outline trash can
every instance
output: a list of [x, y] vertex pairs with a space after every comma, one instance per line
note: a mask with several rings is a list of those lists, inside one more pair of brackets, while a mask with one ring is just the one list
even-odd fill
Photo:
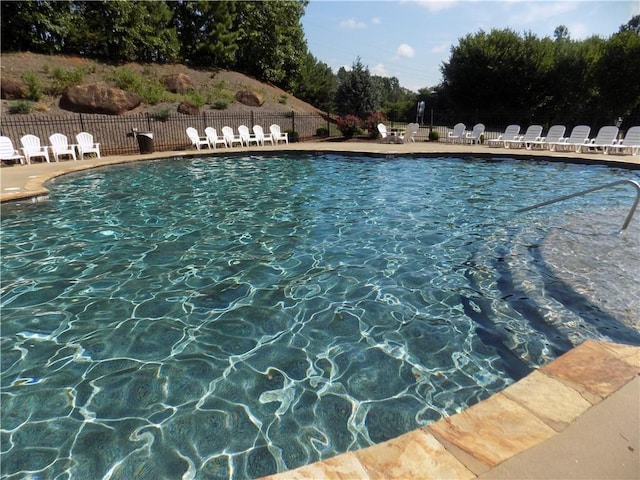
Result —
[[137, 132], [136, 137], [138, 142], [139, 148], [141, 154], [150, 153], [154, 153], [154, 149], [153, 132]]

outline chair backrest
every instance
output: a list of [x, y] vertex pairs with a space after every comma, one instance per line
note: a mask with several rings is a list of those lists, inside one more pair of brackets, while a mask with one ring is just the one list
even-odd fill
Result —
[[5, 136], [0, 136], [0, 158], [7, 158], [16, 155], [16, 151], [14, 147], [10, 138]]
[[92, 146], [94, 145], [94, 139], [93, 135], [87, 132], [80, 132], [80, 133], [76, 135], [76, 140], [79, 145]]
[[594, 141], [595, 144], [604, 145], [608, 145], [613, 144], [617, 137], [619, 129], [615, 126], [605, 126], [601, 127]]
[[255, 125], [253, 126], [253, 130], [255, 137], [259, 140], [264, 140], [265, 136], [263, 128], [259, 125]]
[[521, 127], [519, 126], [521, 125], [513, 124], [512, 125], [508, 125], [504, 132], [503, 137], [506, 140], [510, 140], [519, 135]]
[[379, 123], [377, 126], [377, 128], [382, 138], [386, 138], [387, 136], [387, 131], [386, 127], [383, 123]]
[[29, 134], [22, 137], [20, 141], [24, 149], [30, 151], [38, 151], [41, 149], [41, 145], [39, 137]]
[[205, 130], [205, 134], [207, 138], [211, 141], [214, 141], [218, 139], [217, 130], [213, 127], [206, 127]]
[[523, 138], [524, 141], [534, 141], [538, 139], [541, 135], [543, 128], [541, 125], [530, 125], [527, 129]]
[[280, 126], [276, 124], [272, 124], [270, 127], [270, 131], [273, 135], [277, 137], [281, 137], [282, 135]]
[[485, 125], [481, 123], [477, 123], [479, 124], [474, 125], [471, 135], [472, 138], [477, 139], [484, 133], [485, 129]]
[[581, 144], [588, 140], [591, 128], [586, 125], [578, 125], [573, 128], [571, 133], [569, 137], [565, 143], [577, 144]]
[[463, 135], [466, 129], [466, 125], [462, 123], [457, 123], [454, 127], [453, 129], [452, 136], [456, 137], [461, 136]]
[[622, 141], [622, 145], [629, 146], [640, 146], [640, 126], [636, 126], [629, 128], [623, 140]]
[[558, 142], [563, 136], [565, 132], [566, 128], [564, 125], [553, 125], [549, 130], [545, 138], [545, 142]]
[[245, 142], [249, 140], [250, 136], [249, 128], [245, 125], [240, 125], [238, 128], [238, 132], [240, 136]]
[[188, 127], [186, 130], [186, 132], [189, 138], [194, 142], [198, 142], [199, 138], [199, 135], [197, 131], [194, 127]]
[[62, 134], [58, 133], [57, 133], [50, 135], [49, 139], [51, 146], [55, 148], [67, 148], [68, 146], [68, 140], [66, 136]]

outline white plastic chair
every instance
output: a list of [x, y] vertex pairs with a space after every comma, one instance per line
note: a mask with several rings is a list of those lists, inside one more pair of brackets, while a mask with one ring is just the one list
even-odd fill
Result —
[[282, 140], [283, 141], [287, 144], [288, 144], [288, 133], [282, 133], [281, 130], [280, 126], [276, 124], [271, 124], [270, 129], [271, 134], [274, 144], [278, 144], [278, 142]]
[[241, 137], [242, 141], [246, 146], [250, 146], [250, 143], [255, 143], [257, 147], [260, 145], [256, 136], [250, 133], [249, 128], [245, 125], [240, 125], [238, 128], [239, 136]]
[[10, 138], [5, 136], [0, 136], [0, 161], [11, 161], [15, 162], [19, 161], [21, 164], [25, 164], [25, 157], [18, 152], [14, 147], [12, 142]]
[[87, 132], [81, 132], [76, 135], [76, 147], [82, 160], [86, 154], [95, 153], [97, 158], [101, 158], [100, 151], [100, 144], [94, 142], [94, 138], [93, 135]]
[[578, 125], [573, 128], [569, 137], [564, 137], [556, 142], [549, 142], [549, 147], [550, 151], [570, 149], [574, 149], [578, 152], [582, 145], [589, 141], [590, 127], [586, 125]]
[[617, 137], [619, 130], [619, 128], [615, 126], [605, 126], [600, 128], [595, 138], [577, 147], [577, 152], [581, 153], [585, 147], [590, 149], [586, 151], [595, 151], [591, 149], [602, 149], [603, 154], [607, 154], [609, 148], [617, 144]]
[[405, 143], [415, 143], [415, 136], [417, 135], [419, 128], [419, 123], [410, 123], [406, 126], [404, 135], [400, 135], [400, 139]]
[[232, 147], [235, 143], [239, 143], [242, 148], [243, 142], [241, 137], [235, 135], [233, 129], [227, 125], [222, 128], [223, 136], [228, 147]]
[[75, 162], [76, 159], [77, 161], [75, 149], [75, 145], [70, 145], [68, 142], [68, 138], [64, 135], [59, 133], [55, 133], [49, 137], [51, 151], [56, 162], [63, 156], [71, 156]]
[[620, 140], [614, 145], [607, 147], [608, 150], [612, 151], [616, 150], [622, 153], [625, 149], [629, 149], [632, 155], [638, 155], [640, 152], [640, 126], [635, 126], [628, 129], [624, 138]]
[[457, 141], [462, 142], [465, 134], [466, 128], [465, 124], [461, 123], [457, 123], [454, 127], [452, 132], [448, 132], [448, 140], [453, 143], [456, 143]]
[[212, 148], [207, 137], [200, 137], [198, 131], [193, 127], [188, 127], [186, 130], [187, 135], [197, 150], [201, 150], [202, 147]]
[[564, 125], [553, 125], [548, 131], [546, 136], [541, 137], [537, 140], [527, 142], [524, 147], [527, 149], [531, 149], [534, 147], [538, 146], [543, 149], [546, 147], [550, 148], [550, 145], [559, 141], [563, 138], [566, 128]]
[[30, 164], [32, 158], [44, 158], [48, 164], [50, 162], [47, 147], [41, 145], [40, 138], [34, 135], [29, 134], [21, 137], [21, 141], [23, 154], [26, 159], [27, 163]]
[[222, 145], [226, 147], [227, 145], [225, 140], [223, 137], [219, 137], [215, 128], [211, 127], [206, 127], [205, 130], [206, 137], [208, 141], [210, 146], [211, 146], [215, 149], [217, 145]]
[[377, 126], [377, 128], [380, 134], [381, 138], [381, 139], [385, 139], [387, 136], [388, 135], [386, 125], [382, 124], [384, 123], [379, 123]]
[[487, 144], [491, 147], [496, 147], [501, 146], [506, 147], [504, 142], [507, 140], [513, 140], [519, 137], [520, 129], [521, 129], [520, 125], [512, 124], [508, 125], [503, 134], [499, 135], [497, 139], [490, 139]]
[[481, 123], [477, 123], [479, 124], [474, 125], [472, 132], [467, 132], [465, 136], [465, 140], [472, 144], [480, 144], [480, 138], [484, 133], [485, 129], [485, 125]]
[[273, 146], [274, 142], [273, 139], [271, 135], [265, 135], [263, 128], [259, 125], [254, 125], [253, 127], [253, 131], [256, 138], [259, 144], [260, 145], [264, 146], [265, 142], [266, 141], [270, 142]]
[[543, 128], [541, 125], [530, 125], [527, 129], [524, 135], [514, 139], [510, 140], [505, 140], [504, 143], [506, 148], [519, 148], [525, 146], [529, 143], [540, 140]]

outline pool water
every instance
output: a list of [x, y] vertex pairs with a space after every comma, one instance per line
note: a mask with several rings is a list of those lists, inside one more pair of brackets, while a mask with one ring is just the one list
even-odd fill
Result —
[[617, 234], [634, 197], [633, 189], [615, 188], [522, 214], [513, 214], [519, 208], [618, 179], [638, 179], [637, 172], [616, 168], [502, 159], [446, 158], [377, 158], [326, 154], [276, 158], [259, 156], [174, 159], [101, 169], [57, 179], [47, 202], [2, 205], [1, 473], [3, 478], [248, 478], [283, 471], [392, 438], [479, 402], [589, 337], [640, 345], [637, 268], [640, 263], [637, 217], [624, 234]]

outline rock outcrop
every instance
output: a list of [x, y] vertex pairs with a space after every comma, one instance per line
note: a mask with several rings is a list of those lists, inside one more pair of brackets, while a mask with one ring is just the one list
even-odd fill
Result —
[[182, 94], [194, 88], [192, 80], [188, 75], [181, 73], [177, 73], [164, 77], [163, 82], [168, 91], [173, 93]]
[[259, 107], [263, 105], [265, 101], [263, 96], [256, 92], [251, 90], [245, 89], [246, 90], [241, 90], [236, 93], [235, 98], [239, 103], [252, 107]]
[[119, 89], [97, 84], [68, 87], [60, 98], [59, 104], [60, 108], [74, 112], [79, 113], [121, 115], [138, 107], [141, 103], [141, 98], [136, 94]]

